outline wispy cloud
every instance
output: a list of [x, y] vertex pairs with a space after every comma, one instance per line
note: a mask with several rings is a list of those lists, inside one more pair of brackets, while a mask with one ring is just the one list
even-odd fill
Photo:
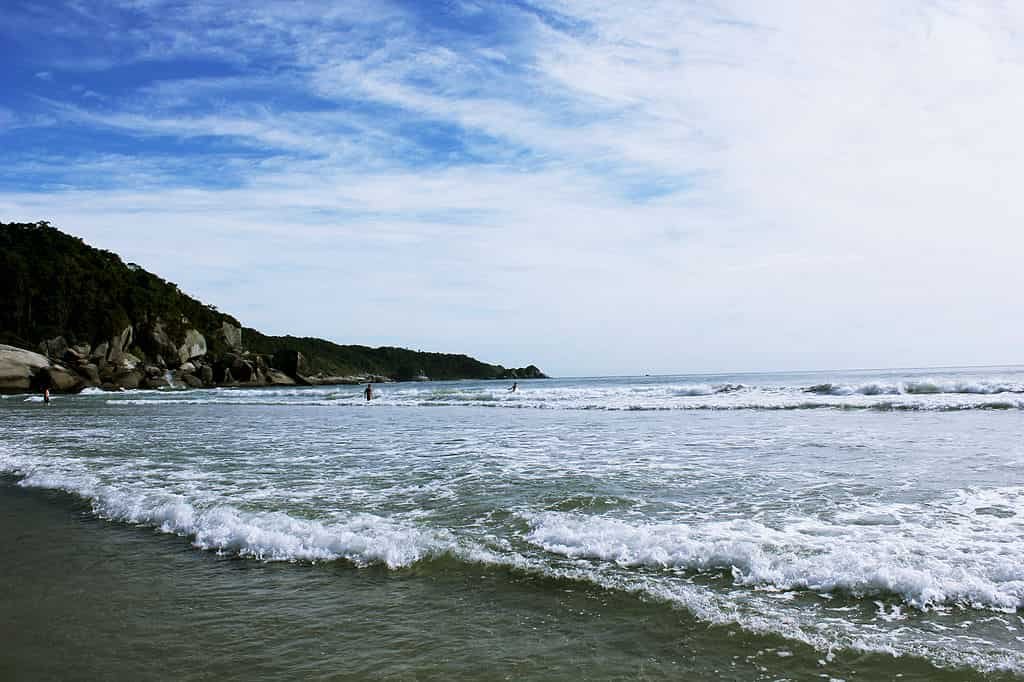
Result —
[[[1024, 247], [1015, 179], [1021, 175], [1024, 99], [1015, 88], [1024, 67], [1024, 13], [1011, 5], [965, 6], [958, 3], [609, 3], [575, 0], [437, 5], [377, 3], [195, 4], [137, 1], [29, 8], [12, 16], [6, 35], [60, 34], [61, 47], [34, 55], [22, 70], [78, 85], [66, 98], [18, 81], [18, 105], [0, 100], [0, 132], [21, 126], [17, 144], [7, 146], [0, 217], [52, 220], [162, 273], [259, 327], [353, 340], [473, 351], [503, 362], [541, 362], [557, 371], [628, 371], [1005, 361], [1016, 359], [1024, 318], [988, 301], [994, 288], [1024, 285], [1015, 255]], [[187, 258], [168, 258], [165, 240], [140, 237], [146, 231], [195, 246]], [[271, 285], [253, 296], [259, 271]]]

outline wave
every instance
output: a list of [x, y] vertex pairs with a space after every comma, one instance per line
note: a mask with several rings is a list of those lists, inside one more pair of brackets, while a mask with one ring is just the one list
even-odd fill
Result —
[[[950, 529], [939, 527], [932, 536], [891, 557], [880, 549], [864, 552], [864, 545], [827, 551], [837, 538], [811, 520], [780, 531], [751, 520], [692, 526], [642, 525], [574, 512], [552, 511], [518, 514], [528, 524], [522, 538], [538, 551], [516, 551], [506, 542], [491, 547], [449, 531], [369, 514], [353, 514], [320, 520], [297, 518], [286, 513], [247, 511], [226, 503], [204, 505], [179, 495], [135, 492], [104, 483], [83, 464], [70, 458], [21, 456], [0, 448], [0, 472], [17, 474], [21, 486], [63, 490], [86, 499], [100, 518], [152, 527], [162, 532], [187, 537], [195, 548], [266, 561], [347, 561], [358, 567], [378, 565], [393, 571], [440, 562], [445, 571], [452, 560], [469, 565], [488, 565], [552, 579], [576, 581], [684, 608], [699, 620], [762, 634], [774, 634], [805, 643], [825, 653], [838, 649], [921, 655], [951, 665], [968, 665], [983, 669], [1024, 669], [1024, 658], [996, 659], [990, 654], [954, 651], [898, 641], [882, 630], [876, 634], [836, 621], [826, 630], [813, 614], [775, 612], [766, 587], [871, 595], [891, 592], [923, 610], [949, 603], [1000, 611], [1019, 609], [1024, 598], [1024, 557], [1015, 542], [1024, 513], [1024, 489], [964, 491], [948, 506], [957, 518], [1003, 509], [994, 533], [1005, 533], [999, 571], [987, 561], [996, 557], [990, 547], [973, 545], [974, 562], [941, 561], [950, 552], [962, 533], [943, 539]], [[750, 589], [743, 598], [697, 585], [671, 571], [628, 570], [624, 568], [726, 571], [738, 587]], [[867, 509], [847, 523], [861, 529], [881, 522], [880, 533], [892, 534], [892, 523], [908, 513]], [[597, 566], [579, 559], [598, 560]]]
[[[771, 411], [816, 410], [866, 411], [949, 412], [976, 410], [1024, 410], [1024, 399], [1007, 399], [935, 402], [889, 399], [871, 401], [811, 400], [786, 397], [760, 400], [691, 402], [624, 402], [602, 403], [594, 401], [560, 402], [548, 400], [505, 401], [467, 396], [445, 398], [438, 397], [427, 400], [375, 400], [372, 406], [423, 407], [478, 407], [524, 409], [596, 410], [613, 412], [628, 411], [642, 412], [657, 411], [734, 411], [757, 410]], [[135, 398], [108, 399], [105, 404], [112, 406], [151, 406], [155, 405], [226, 406], [300, 406], [364, 408], [368, 406], [361, 400], [343, 401], [334, 397], [312, 400], [299, 398], [275, 400], [252, 398], [212, 397], [183, 399]]]
[[944, 381], [931, 379], [912, 381], [904, 381], [893, 383], [887, 383], [875, 381], [852, 385], [848, 384], [823, 383], [804, 388], [803, 392], [824, 395], [839, 396], [862, 395], [870, 396], [879, 395], [921, 395], [954, 394], [991, 395], [1005, 393], [1024, 394], [1024, 385], [1018, 383], [989, 381]]
[[77, 495], [89, 501], [96, 516], [107, 520], [154, 527], [165, 533], [189, 537], [194, 548], [267, 561], [323, 561], [346, 560], [358, 566], [381, 564], [392, 569], [409, 566], [423, 559], [456, 551], [458, 547], [448, 532], [424, 530], [370, 514], [358, 514], [331, 522], [297, 518], [281, 512], [249, 512], [224, 504], [202, 508], [177, 495], [151, 493], [135, 494], [100, 484], [94, 477], [29, 471], [18, 484], [32, 488], [57, 489]]
[[1006, 534], [993, 536], [993, 517], [971, 519], [987, 528], [984, 532], [961, 521], [934, 526], [912, 524], [912, 533], [890, 512], [871, 511], [837, 523], [808, 518], [777, 529], [750, 519], [693, 524], [634, 524], [610, 518], [552, 511], [522, 515], [532, 527], [526, 539], [547, 551], [572, 559], [596, 560], [630, 568], [680, 569], [699, 573], [714, 572], [728, 574], [735, 585], [758, 589], [807, 590], [823, 594], [839, 592], [858, 598], [896, 596], [908, 606], [924, 611], [944, 606], [958, 606], [1012, 613], [1024, 607], [1024, 546], [1015, 540], [1024, 529], [1024, 488], [1003, 491], [998, 501], [1012, 516], [995, 524]]

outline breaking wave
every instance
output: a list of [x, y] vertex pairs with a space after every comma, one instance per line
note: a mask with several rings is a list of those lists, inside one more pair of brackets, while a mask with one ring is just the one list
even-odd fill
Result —
[[629, 568], [679, 569], [701, 573], [716, 572], [728, 574], [736, 585], [759, 589], [806, 590], [824, 594], [839, 592], [858, 598], [896, 596], [906, 605], [923, 611], [950, 605], [1012, 613], [1024, 607], [1024, 545], [1017, 540], [1024, 531], [1024, 487], [992, 492], [965, 492], [959, 506], [963, 509], [982, 498], [993, 497], [1010, 515], [993, 525], [991, 516], [954, 517], [942, 524], [931, 518], [923, 523], [903, 523], [890, 514], [866, 513], [842, 520], [796, 519], [780, 528], [749, 520], [741, 520], [692, 524], [636, 524], [614, 519], [561, 512], [546, 512], [523, 515], [532, 527], [526, 539], [545, 550], [568, 558], [598, 560]]
[[976, 381], [945, 381], [928, 379], [915, 381], [902, 381], [894, 383], [887, 383], [875, 381], [858, 384], [844, 384], [824, 383], [811, 386], [803, 390], [808, 393], [836, 396], [863, 395], [871, 396], [880, 395], [926, 395], [949, 394], [992, 395], [1004, 393], [1020, 394], [1024, 392], [1024, 385], [1010, 382]]

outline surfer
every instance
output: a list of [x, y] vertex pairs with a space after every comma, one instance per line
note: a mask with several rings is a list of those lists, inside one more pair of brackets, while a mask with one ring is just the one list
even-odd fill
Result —
[[372, 384], [368, 383], [364, 391], [366, 401], [371, 401], [373, 398], [373, 393]]
[[43, 397], [43, 401], [46, 405], [50, 403], [50, 392], [49, 388], [45, 388], [44, 390]]
[[507, 390], [510, 392], [516, 392], [517, 390], [517, 382], [514, 382], [512, 386]]

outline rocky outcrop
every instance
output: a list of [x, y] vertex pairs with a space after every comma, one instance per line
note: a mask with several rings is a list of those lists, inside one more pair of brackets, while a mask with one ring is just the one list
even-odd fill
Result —
[[274, 368], [283, 372], [294, 379], [298, 379], [308, 373], [307, 364], [305, 358], [301, 352], [294, 350], [281, 350], [274, 353], [272, 360], [272, 364]]
[[271, 385], [290, 386], [297, 385], [298, 382], [293, 378], [281, 371], [273, 368], [267, 368], [265, 375], [267, 384]]
[[20, 393], [48, 389], [55, 392], [77, 392], [86, 384], [81, 377], [61, 364], [53, 363], [43, 355], [12, 346], [0, 345], [0, 393]]
[[54, 338], [42, 341], [39, 345], [39, 350], [42, 355], [50, 357], [61, 357], [67, 349], [67, 342], [63, 336], [58, 336]]
[[233, 325], [228, 322], [223, 321], [217, 334], [227, 347], [233, 351], [240, 352], [243, 350], [242, 339], [242, 332], [241, 328]]
[[49, 369], [51, 363], [45, 356], [23, 349], [6, 345], [0, 345], [0, 393], [19, 393], [42, 388], [38, 377], [42, 371]]
[[63, 393], [74, 393], [79, 391], [84, 388], [85, 384], [81, 377], [68, 369], [60, 365], [52, 365], [40, 372], [41, 388], [48, 388], [54, 392]]
[[172, 365], [176, 367], [180, 363], [179, 356], [179, 345], [172, 339], [163, 322], [159, 318], [144, 327], [141, 340], [141, 345], [149, 355], [161, 365], [166, 366]]
[[206, 355], [207, 351], [207, 343], [205, 337], [197, 330], [193, 329], [189, 329], [185, 331], [184, 341], [178, 349], [177, 356], [182, 365], [192, 359], [201, 357]]
[[530, 365], [524, 368], [506, 369], [500, 378], [505, 379], [542, 379], [549, 378], [539, 368], [534, 365]]

